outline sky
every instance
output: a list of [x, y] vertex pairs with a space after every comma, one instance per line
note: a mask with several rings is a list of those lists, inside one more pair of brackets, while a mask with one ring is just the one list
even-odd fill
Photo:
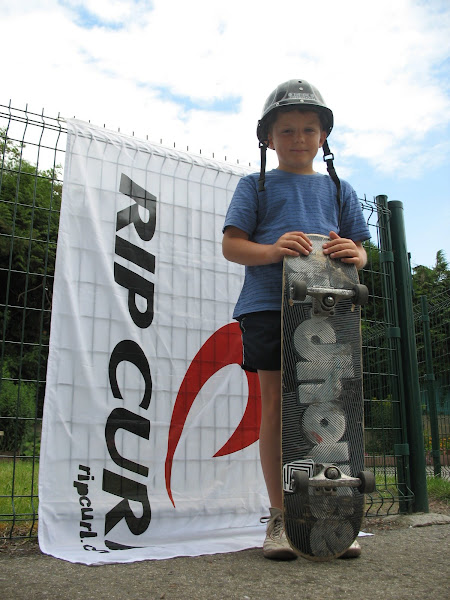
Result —
[[[360, 198], [384, 194], [403, 203], [407, 243], [412, 265], [434, 266], [437, 251], [443, 249], [450, 263], [450, 2], [446, 0], [320, 0], [131, 0], [0, 0], [3, 57], [0, 104], [41, 113], [53, 117], [76, 118], [169, 146], [229, 162], [260, 168], [256, 126], [266, 98], [279, 83], [296, 78], [306, 79], [319, 89], [334, 114], [335, 126], [329, 138], [338, 175], [351, 183]], [[269, 151], [268, 168], [277, 167], [275, 154]], [[319, 154], [315, 170], [326, 172]]]

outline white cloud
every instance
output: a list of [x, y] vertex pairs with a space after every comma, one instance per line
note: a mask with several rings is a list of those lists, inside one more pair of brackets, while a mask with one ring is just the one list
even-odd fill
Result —
[[[306, 0], [280, 0], [276, 6], [267, 0], [240, 1], [236, 0], [157, 0], [153, 2], [126, 0], [74, 0], [33, 2], [24, 0], [17, 9], [1, 6], [5, 48], [15, 48], [3, 67], [5, 92], [15, 103], [42, 106], [51, 114], [77, 117], [140, 135], [183, 147], [212, 152], [233, 159], [258, 161], [256, 123], [265, 98], [279, 82], [299, 75], [318, 86], [335, 115], [336, 126], [329, 143], [335, 153], [337, 148], [349, 173], [353, 157], [365, 157], [373, 168], [382, 172], [407, 172], [408, 148], [420, 148], [425, 164], [435, 152], [431, 146], [444, 142], [441, 132], [449, 122], [450, 103], [445, 73], [437, 74], [448, 59], [450, 12], [447, 3], [380, 0], [375, 4], [359, 0], [310, 2]], [[198, 101], [235, 97], [241, 99], [239, 113], [220, 113], [195, 109], [168, 101], [156, 90], [163, 86], [176, 95]], [[98, 19], [98, 25], [82, 27], [78, 18], [82, 10]], [[102, 23], [124, 24], [119, 29], [103, 28]], [[435, 139], [428, 149], [422, 147], [431, 134]]]
[[131, 22], [139, 20], [145, 12], [151, 10], [152, 4], [151, 0], [59, 0], [58, 4], [69, 11], [69, 16], [73, 18], [82, 25], [101, 28], [116, 25], [125, 26]]

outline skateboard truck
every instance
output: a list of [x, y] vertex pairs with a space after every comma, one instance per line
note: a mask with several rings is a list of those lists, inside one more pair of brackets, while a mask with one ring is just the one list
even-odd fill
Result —
[[375, 492], [375, 475], [370, 471], [362, 471], [355, 477], [351, 477], [342, 472], [335, 464], [320, 464], [316, 466], [317, 474], [312, 477], [306, 471], [296, 470], [292, 472], [291, 487], [292, 491], [297, 494], [307, 494], [310, 487], [315, 488], [317, 492], [324, 494], [335, 494], [338, 487], [355, 487], [362, 494]]
[[339, 301], [345, 298], [353, 298], [353, 305], [363, 305], [367, 303], [368, 299], [368, 287], [362, 284], [356, 284], [350, 289], [341, 289], [317, 287], [308, 287], [305, 281], [301, 280], [295, 280], [290, 283], [289, 294], [289, 303], [291, 306], [297, 302], [303, 302], [309, 294], [313, 299], [313, 310], [315, 314], [330, 315], [334, 315], [334, 308]]

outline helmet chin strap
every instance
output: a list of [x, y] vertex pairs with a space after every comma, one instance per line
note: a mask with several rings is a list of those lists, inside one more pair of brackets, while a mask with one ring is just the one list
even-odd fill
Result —
[[266, 159], [267, 145], [264, 141], [259, 143], [261, 157], [261, 161], [260, 174], [258, 181], [259, 185], [258, 186], [258, 192], [262, 192], [265, 191], [265, 177]]
[[335, 169], [333, 164], [334, 156], [329, 147], [327, 139], [324, 141], [323, 148], [324, 155], [323, 159], [327, 166], [327, 170], [329, 175], [335, 184], [337, 189], [338, 216], [338, 226], [340, 230], [342, 213], [341, 200], [341, 185]]

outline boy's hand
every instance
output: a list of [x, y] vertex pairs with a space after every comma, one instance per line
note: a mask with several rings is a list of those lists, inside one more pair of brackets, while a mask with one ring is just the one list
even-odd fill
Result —
[[284, 234], [273, 244], [261, 244], [250, 241], [247, 233], [233, 226], [229, 226], [225, 230], [222, 243], [223, 253], [226, 259], [236, 263], [248, 266], [252, 266], [265, 265], [282, 261], [285, 256], [298, 256], [301, 254], [308, 255], [312, 249], [312, 245], [307, 235], [301, 232], [289, 232]]
[[331, 239], [323, 245], [324, 253], [329, 255], [333, 259], [338, 259], [345, 263], [355, 264], [359, 270], [366, 264], [367, 256], [361, 242], [355, 242], [346, 238], [341, 238], [336, 232], [331, 231], [329, 235]]
[[299, 256], [300, 254], [309, 255], [312, 249], [312, 245], [307, 235], [302, 232], [287, 232], [280, 237], [272, 246], [271, 251], [272, 258], [271, 263], [279, 262], [286, 256]]

